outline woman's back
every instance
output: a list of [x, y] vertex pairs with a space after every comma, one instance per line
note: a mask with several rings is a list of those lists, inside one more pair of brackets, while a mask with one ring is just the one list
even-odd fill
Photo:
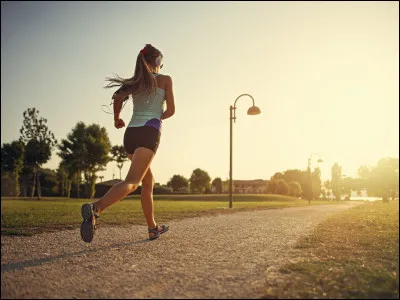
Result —
[[165, 90], [157, 87], [155, 93], [145, 94], [138, 96], [133, 99], [133, 112], [131, 120], [127, 127], [151, 126], [160, 129], [161, 127], [161, 119], [163, 112], [163, 106], [165, 98]]

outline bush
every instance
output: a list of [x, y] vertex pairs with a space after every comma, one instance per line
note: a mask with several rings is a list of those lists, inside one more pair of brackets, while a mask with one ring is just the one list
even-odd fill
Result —
[[155, 186], [153, 189], [153, 194], [170, 194], [174, 191], [173, 190], [171, 187], [165, 186]]
[[289, 189], [289, 187], [285, 180], [281, 179], [279, 179], [278, 181], [277, 179], [275, 193], [277, 194], [284, 195], [288, 195]]
[[177, 192], [180, 193], [185, 194], [189, 193], [189, 188], [187, 187], [182, 187], [178, 189]]

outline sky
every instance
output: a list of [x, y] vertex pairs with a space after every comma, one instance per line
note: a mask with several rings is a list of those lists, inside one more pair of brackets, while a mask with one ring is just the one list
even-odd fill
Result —
[[[233, 125], [233, 179], [269, 179], [274, 173], [292, 169], [306, 170], [309, 156], [314, 168], [319, 158], [323, 181], [330, 178], [332, 165], [337, 162], [346, 176], [357, 176], [357, 170], [362, 164], [375, 165], [381, 157], [399, 157], [399, 3], [394, 1], [342, 2], [144, 2], [21, 2], [1, 1], [1, 143], [8, 143], [19, 138], [25, 109], [36, 107], [58, 140], [64, 139], [79, 121], [106, 127], [112, 145], [122, 145], [124, 129], [115, 129], [112, 115], [102, 112], [101, 105], [109, 105], [113, 90], [104, 89], [105, 78], [115, 73], [123, 77], [132, 77], [138, 52], [148, 43], [160, 49], [164, 56], [162, 73], [173, 77], [176, 111], [174, 116], [164, 121], [160, 146], [151, 167], [156, 182], [165, 184], [175, 173], [189, 178], [194, 169], [200, 168], [208, 172], [211, 178], [229, 179], [229, 108], [241, 94], [251, 94], [262, 113], [253, 117], [246, 114], [252, 103], [248, 96], [241, 97], [237, 102], [236, 121]], [[114, 161], [97, 174], [107, 180], [119, 177], [119, 171]], [[43, 166], [56, 170], [60, 161], [55, 148], [50, 161]], [[121, 114], [122, 119], [129, 123], [133, 106], [128, 102]], [[122, 168], [122, 177], [126, 176], [130, 162]]]

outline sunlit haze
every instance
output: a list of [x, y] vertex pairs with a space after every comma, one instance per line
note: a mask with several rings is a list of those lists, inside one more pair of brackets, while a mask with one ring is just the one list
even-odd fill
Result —
[[[220, 177], [224, 180], [229, 177], [229, 108], [240, 94], [247, 93], [253, 96], [262, 114], [251, 116], [246, 114], [252, 100], [245, 96], [237, 102], [236, 121], [233, 125], [233, 179], [269, 179], [274, 173], [292, 169], [306, 169], [309, 156], [317, 152], [324, 162], [320, 164], [323, 180], [330, 178], [332, 165], [337, 161], [342, 167], [342, 174], [356, 177], [358, 168], [364, 164], [374, 165], [382, 157], [399, 156], [399, 2], [102, 2], [7, 2], [1, 2], [1, 143], [8, 143], [20, 137], [24, 110], [35, 106], [58, 140], [64, 139], [77, 122], [96, 123], [106, 128], [113, 145], [122, 145], [124, 129], [114, 129], [113, 116], [101, 111], [101, 105], [110, 103], [113, 90], [104, 89], [105, 78], [116, 73], [123, 77], [131, 77], [137, 54], [147, 42], [160, 49], [164, 55], [163, 73], [171, 76], [174, 83], [176, 114], [164, 121], [160, 146], [152, 166], [155, 181], [164, 184], [176, 173], [189, 178], [195, 168], [205, 169], [212, 178]], [[105, 171], [98, 173], [106, 180], [120, 177], [116, 163], [110, 162]], [[51, 160], [43, 166], [56, 170], [60, 161], [54, 149]], [[132, 104], [128, 102], [121, 114], [126, 123], [131, 119]], [[127, 174], [129, 162], [122, 168], [122, 177]], [[313, 168], [318, 157], [313, 155]]]

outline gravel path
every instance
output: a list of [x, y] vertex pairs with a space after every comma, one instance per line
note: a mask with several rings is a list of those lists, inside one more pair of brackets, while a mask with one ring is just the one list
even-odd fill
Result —
[[358, 204], [338, 204], [244, 212], [207, 217], [192, 218], [170, 223], [170, 230], [155, 241], [147, 241], [147, 227], [134, 225], [127, 227], [101, 227], [97, 230], [94, 240], [90, 245], [80, 240], [79, 229], [42, 234], [29, 237], [17, 237], [3, 236], [1, 240], [1, 298], [160, 298], [260, 298], [264, 295], [268, 269], [274, 268], [294, 258], [287, 254], [295, 241], [332, 213], [347, 209]]

